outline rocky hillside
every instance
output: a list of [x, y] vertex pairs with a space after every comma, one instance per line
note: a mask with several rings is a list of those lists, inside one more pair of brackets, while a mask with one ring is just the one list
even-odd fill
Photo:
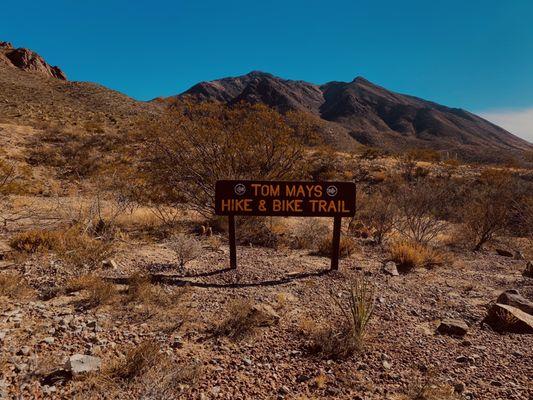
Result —
[[70, 125], [82, 125], [88, 121], [95, 122], [102, 126], [114, 129], [123, 124], [130, 124], [133, 117], [143, 112], [157, 112], [161, 107], [154, 103], [139, 102], [127, 96], [97, 84], [84, 82], [71, 82], [66, 80], [66, 75], [57, 67], [51, 67], [39, 54], [27, 49], [14, 49], [10, 43], [0, 41], [0, 122], [11, 123], [18, 125], [35, 125], [42, 126], [52, 124], [61, 126]]
[[319, 117], [329, 123], [343, 128], [330, 131], [335, 135], [348, 135], [355, 141], [362, 144], [396, 150], [412, 147], [424, 147], [455, 152], [470, 157], [495, 156], [503, 153], [512, 154], [533, 148], [532, 145], [497, 126], [473, 114], [461, 109], [451, 108], [418, 98], [389, 91], [360, 77], [355, 78], [352, 82], [330, 82], [320, 86], [305, 82], [281, 79], [270, 74], [255, 71], [243, 76], [199, 83], [177, 97], [190, 96], [201, 101], [211, 100], [232, 103], [242, 101], [267, 104], [283, 112], [294, 110], [306, 111]]

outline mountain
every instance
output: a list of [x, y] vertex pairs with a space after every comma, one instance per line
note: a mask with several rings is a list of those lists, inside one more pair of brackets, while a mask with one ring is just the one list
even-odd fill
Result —
[[514, 154], [533, 149], [532, 145], [484, 119], [462, 109], [448, 107], [412, 96], [396, 93], [372, 83], [361, 77], [357, 77], [351, 82], [330, 82], [320, 86], [302, 81], [286, 80], [264, 72], [254, 71], [246, 75], [199, 83], [175, 98], [189, 97], [199, 101], [218, 101], [230, 104], [242, 101], [253, 103], [262, 103], [275, 108], [283, 113], [294, 109], [315, 115], [323, 120], [330, 136], [328, 141], [345, 145], [348, 137], [352, 144], [361, 144], [395, 150], [410, 148], [429, 148], [457, 153], [467, 158], [474, 159], [496, 158], [502, 155]]

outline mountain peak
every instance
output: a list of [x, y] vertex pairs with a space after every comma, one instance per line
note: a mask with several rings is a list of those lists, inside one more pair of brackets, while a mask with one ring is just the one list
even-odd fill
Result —
[[523, 140], [473, 114], [444, 106], [412, 96], [395, 93], [371, 82], [361, 76], [355, 77], [352, 82], [330, 82], [319, 86], [302, 81], [282, 79], [266, 72], [254, 70], [242, 76], [200, 83], [179, 96], [190, 95], [200, 101], [218, 101], [230, 104], [239, 102], [262, 103], [283, 113], [294, 110], [314, 115], [322, 120], [326, 127], [326, 135], [335, 136], [330, 142], [341, 143], [340, 147], [345, 149], [357, 142], [362, 144], [395, 150], [430, 147], [437, 150], [452, 151], [472, 159], [481, 159], [489, 153], [513, 152], [531, 149], [531, 145]]

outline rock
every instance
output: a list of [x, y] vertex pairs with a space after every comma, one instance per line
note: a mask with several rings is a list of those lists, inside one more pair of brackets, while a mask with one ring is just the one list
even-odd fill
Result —
[[510, 305], [495, 303], [489, 310], [488, 314], [484, 321], [496, 331], [499, 332], [505, 332], [529, 334], [533, 334], [533, 316], [517, 308]]
[[62, 70], [59, 67], [51, 66], [38, 54], [30, 50], [22, 48], [18, 48], [9, 51], [5, 53], [5, 57], [10, 61], [12, 65], [22, 70], [36, 72], [44, 75], [62, 80], [67, 80], [66, 76]]
[[7, 49], [11, 49], [13, 48], [12, 43], [5, 41], [0, 41], [0, 48]]
[[453, 319], [444, 319], [440, 324], [437, 329], [437, 333], [448, 335], [461, 337], [465, 335], [468, 331], [468, 325], [463, 320]]
[[499, 248], [495, 249], [495, 250], [497, 254], [504, 257], [508, 257], [512, 258], [513, 257], [513, 253], [510, 251], [503, 249]]
[[384, 272], [389, 275], [394, 276], [399, 276], [399, 273], [397, 269], [396, 263], [393, 261], [388, 261], [383, 267], [383, 272]]
[[107, 259], [109, 260], [105, 260], [102, 262], [102, 266], [106, 268], [112, 269], [116, 269], [118, 268], [118, 264], [112, 259]]
[[385, 361], [382, 361], [382, 365], [384, 369], [388, 370], [391, 369], [391, 365], [387, 360], [383, 360]]
[[454, 384], [454, 392], [460, 394], [462, 394], [465, 390], [465, 384], [462, 382], [456, 382], [458, 383]]
[[101, 364], [101, 358], [87, 355], [77, 354], [73, 354], [69, 359], [65, 365], [65, 370], [72, 372], [73, 375], [89, 372], [96, 371], [100, 368]]
[[514, 259], [517, 260], [524, 260], [524, 256], [522, 252], [517, 250], [518, 251], [515, 251], [514, 255]]
[[263, 326], [263, 327], [275, 325], [275, 324], [279, 323], [280, 317], [276, 312], [270, 305], [266, 304], [257, 304], [252, 307], [251, 311], [253, 320], [257, 322], [257, 326]]
[[252, 360], [248, 358], [243, 358], [243, 363], [247, 366], [251, 366], [252, 364]]
[[28, 346], [23, 346], [15, 353], [18, 355], [22, 355], [26, 356], [30, 354], [31, 350], [32, 349]]
[[50, 345], [54, 343], [55, 339], [52, 337], [47, 337], [42, 340], [43, 343], [50, 344]]
[[512, 306], [519, 309], [528, 314], [533, 315], [533, 302], [530, 301], [521, 296], [517, 289], [510, 289], [500, 294], [496, 301], [496, 303], [508, 305]]
[[528, 264], [527, 262], [526, 267], [522, 275], [526, 277], [533, 278], [533, 261], [528, 261]]
[[290, 392], [289, 388], [286, 386], [284, 385], [280, 387], [278, 391], [280, 393], [278, 394], [284, 395], [288, 395]]

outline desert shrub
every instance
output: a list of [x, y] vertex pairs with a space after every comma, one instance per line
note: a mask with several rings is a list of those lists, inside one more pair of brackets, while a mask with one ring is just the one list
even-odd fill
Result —
[[57, 249], [60, 242], [60, 232], [35, 229], [17, 234], [10, 239], [10, 247], [19, 252], [23, 253], [32, 254]]
[[337, 152], [333, 149], [329, 147], [322, 147], [308, 155], [306, 164], [307, 172], [311, 180], [316, 181], [323, 181], [334, 180], [339, 174], [342, 169], [342, 165]]
[[[357, 243], [352, 237], [348, 236], [341, 236], [339, 247], [339, 258], [345, 258], [355, 253], [360, 249]], [[316, 254], [322, 256], [326, 257], [330, 257], [332, 252], [332, 237], [327, 237], [320, 241]]]
[[80, 230], [79, 226], [74, 226], [63, 230], [36, 230], [20, 233], [10, 240], [10, 244], [12, 248], [21, 253], [31, 254], [39, 252], [50, 251], [55, 253], [65, 265], [75, 268], [73, 272], [80, 272], [80, 268], [89, 269], [98, 265], [112, 254], [113, 250], [113, 243], [97, 239]]
[[524, 182], [519, 181], [506, 171], [491, 169], [487, 169], [481, 174], [478, 184], [470, 191], [470, 200], [461, 211], [461, 219], [464, 224], [464, 228], [461, 239], [475, 250], [479, 250], [498, 235], [502, 234], [507, 231], [518, 233], [523, 226], [520, 213], [521, 203], [526, 207], [531, 198], [530, 192], [531, 186]]
[[280, 241], [280, 232], [276, 232], [273, 218], [251, 217], [239, 218], [236, 222], [236, 240], [242, 245], [250, 245], [274, 248], [276, 248]]
[[386, 236], [391, 233], [397, 222], [397, 211], [391, 196], [385, 193], [378, 193], [368, 198], [358, 213], [359, 220], [366, 226], [371, 228], [376, 243], [381, 244]]
[[21, 194], [27, 192], [26, 186], [31, 172], [26, 168], [17, 167], [16, 165], [10, 162], [0, 159], [0, 199], [4, 196], [14, 194]]
[[396, 262], [399, 272], [408, 272], [416, 268], [429, 268], [443, 264], [446, 260], [443, 254], [436, 250], [423, 244], [403, 241], [392, 243], [389, 247], [390, 260]]
[[117, 292], [114, 286], [111, 282], [106, 281], [100, 277], [93, 275], [81, 275], [81, 276], [71, 279], [66, 283], [65, 288], [66, 292], [71, 292], [85, 290], [88, 292], [88, 296], [80, 302], [86, 307], [91, 308], [98, 307], [112, 302], [116, 296]]
[[375, 302], [375, 288], [363, 277], [358, 277], [350, 283], [346, 289], [338, 295], [332, 293], [331, 297], [342, 315], [343, 319], [341, 324], [334, 324], [324, 327], [314, 327], [307, 333], [311, 338], [310, 351], [329, 358], [344, 358], [350, 356], [355, 352], [363, 349], [365, 340], [368, 330], [368, 325], [373, 314]]
[[249, 178], [270, 180], [291, 179], [303, 174], [303, 147], [295, 135], [295, 131], [286, 123], [281, 115], [274, 110], [262, 105], [251, 105], [243, 103], [232, 106], [210, 103], [195, 104], [186, 102], [178, 102], [166, 115], [142, 122], [137, 139], [140, 143], [139, 153], [142, 157], [142, 171], [146, 186], [151, 189], [147, 194], [156, 193], [154, 201], [160, 204], [175, 204], [179, 202], [186, 202], [203, 215], [208, 217], [213, 213], [215, 181], [222, 179], [244, 179]]
[[202, 248], [200, 242], [194, 237], [183, 234], [177, 234], [168, 241], [166, 245], [169, 249], [173, 251], [176, 256], [178, 260], [179, 266], [181, 269], [184, 268], [185, 264], [197, 258], [201, 255]]
[[267, 318], [263, 313], [255, 312], [253, 304], [247, 300], [238, 299], [230, 302], [227, 307], [227, 316], [219, 323], [214, 327], [213, 332], [215, 336], [225, 336], [234, 340], [239, 340], [251, 335], [254, 334], [256, 328], [264, 325], [267, 321], [263, 318]]
[[399, 233], [410, 239], [420, 243], [427, 243], [433, 240], [446, 229], [446, 224], [437, 218], [441, 204], [446, 201], [446, 194], [445, 187], [433, 182], [422, 182], [400, 187], [396, 193], [394, 198], [398, 211], [398, 217], [395, 226]]
[[369, 160], [374, 160], [385, 156], [389, 153], [386, 150], [374, 147], [369, 147], [365, 146], [361, 148], [360, 152], [360, 156], [362, 159]]
[[9, 298], [18, 300], [25, 299], [33, 297], [34, 293], [33, 289], [29, 286], [23, 278], [17, 274], [9, 273], [0, 273], [0, 297], [5, 296]]
[[400, 395], [396, 400], [461, 400], [460, 396], [456, 394], [453, 387], [447, 384], [445, 384], [436, 379], [435, 374], [431, 371], [425, 373], [421, 376], [417, 376], [413, 379], [411, 379], [405, 394]]
[[160, 346], [155, 341], [144, 341], [138, 345], [132, 346], [126, 351], [125, 356], [114, 361], [108, 368], [106, 372], [110, 377], [123, 380], [130, 381], [143, 374], [159, 362], [160, 362], [163, 357], [159, 350], [160, 350]]
[[292, 244], [295, 249], [308, 249], [313, 250], [317, 249], [319, 245], [330, 233], [328, 226], [318, 219], [310, 218], [305, 218], [295, 227], [294, 234], [294, 240]]
[[419, 148], [417, 149], [412, 149], [408, 150], [407, 155], [411, 158], [415, 160], [429, 162], [439, 162], [441, 158], [440, 153], [435, 150], [431, 149], [423, 148]]
[[179, 287], [172, 290], [166, 291], [161, 287], [155, 284], [151, 283], [149, 276], [139, 273], [135, 273], [128, 279], [128, 289], [126, 295], [126, 299], [128, 303], [135, 303], [149, 305], [153, 305], [159, 307], [163, 307], [176, 306], [188, 299], [188, 296], [192, 292], [188, 286]]

